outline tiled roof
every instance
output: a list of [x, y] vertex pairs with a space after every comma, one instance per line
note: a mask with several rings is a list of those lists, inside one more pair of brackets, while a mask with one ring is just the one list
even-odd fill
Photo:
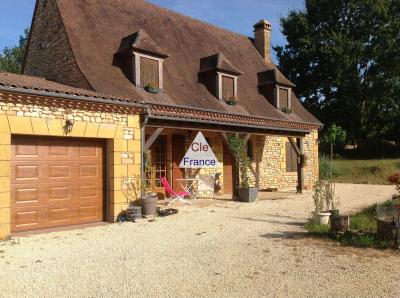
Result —
[[109, 100], [111, 102], [136, 103], [138, 102], [134, 100], [126, 97], [118, 97], [103, 93], [84, 89], [77, 88], [65, 85], [52, 81], [47, 80], [43, 78], [25, 75], [21, 75], [12, 73], [0, 72], [0, 86], [9, 87], [10, 91], [15, 88], [27, 90], [37, 91], [41, 91], [49, 93], [54, 93], [62, 95], [83, 97], [90, 98]]
[[183, 107], [171, 106], [152, 104], [149, 110], [150, 114], [150, 118], [155, 116], [168, 118], [169, 120], [176, 119], [189, 121], [192, 120], [198, 120], [209, 124], [218, 123], [225, 123], [240, 126], [247, 126], [260, 127], [258, 128], [263, 129], [296, 130], [301, 130], [308, 131], [320, 128], [314, 123], [303, 123], [287, 121], [283, 121], [279, 119], [274, 119], [261, 117], [247, 116], [241, 115], [239, 114], [223, 113], [216, 111], [201, 109], [195, 109], [188, 107]]
[[[252, 39], [182, 15], [141, 0], [86, 0], [84, 6], [81, 0], [56, 0], [78, 67], [96, 92], [112, 93], [117, 96], [139, 99], [149, 103], [153, 103], [180, 106], [189, 106], [196, 109], [212, 109], [222, 113], [261, 117], [301, 123], [306, 122], [322, 125], [293, 95], [292, 114], [286, 114], [275, 108], [258, 90], [258, 74], [270, 70], [276, 70], [276, 65], [266, 63], [255, 47]], [[157, 46], [170, 56], [164, 62], [164, 93], [156, 95], [148, 93], [141, 89], [137, 89], [121, 69], [112, 63], [112, 57], [119, 51], [121, 40], [134, 32], [140, 32], [144, 30]], [[229, 63], [242, 73], [238, 81], [238, 104], [234, 106], [227, 105], [224, 101], [219, 101], [198, 79], [201, 58], [210, 56], [221, 52]], [[279, 72], [275, 71], [275, 80], [280, 81], [288, 80]]]
[[144, 30], [140, 29], [139, 31], [129, 35], [122, 39], [120, 47], [118, 52], [121, 52], [132, 49], [133, 50], [137, 50], [157, 55], [163, 57], [168, 57], [168, 54], [154, 42], [148, 34]]
[[42, 92], [44, 96], [52, 97], [55, 94], [67, 97], [77, 98], [90, 100], [90, 98], [105, 100], [109, 103], [131, 105], [135, 107], [139, 106], [142, 110], [147, 107], [151, 116], [155, 116], [185, 121], [196, 120], [211, 124], [222, 123], [233, 124], [239, 126], [256, 126], [262, 129], [273, 129], [275, 128], [293, 130], [310, 130], [319, 128], [315, 123], [302, 123], [285, 120], [261, 117], [248, 116], [232, 113], [223, 113], [217, 110], [195, 108], [189, 107], [151, 103], [139, 103], [131, 98], [121, 98], [88, 90], [76, 88], [61, 84], [41, 78], [24, 75], [0, 72], [0, 87], [7, 87], [7, 91], [21, 93], [30, 91], [34, 92]]
[[203, 58], [201, 58], [200, 63], [200, 73], [203, 73], [212, 70], [219, 70], [234, 74], [239, 75], [241, 74], [240, 70], [233, 66], [231, 62], [221, 53], [219, 53]]

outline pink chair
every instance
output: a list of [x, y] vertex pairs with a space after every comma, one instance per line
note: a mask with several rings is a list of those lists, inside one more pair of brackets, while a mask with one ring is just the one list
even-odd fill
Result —
[[173, 199], [168, 205], [168, 206], [175, 202], [176, 201], [180, 201], [191, 205], [192, 203], [184, 199], [184, 197], [189, 196], [190, 196], [190, 193], [186, 192], [175, 192], [170, 185], [166, 179], [167, 178], [161, 177], [160, 181], [164, 188], [167, 194], [169, 194]]

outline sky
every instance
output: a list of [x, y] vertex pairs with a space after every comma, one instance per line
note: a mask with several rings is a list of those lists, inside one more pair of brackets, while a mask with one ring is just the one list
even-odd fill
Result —
[[[264, 18], [270, 21], [273, 27], [272, 38], [272, 45], [284, 45], [286, 41], [280, 30], [280, 17], [287, 15], [290, 10], [295, 9], [302, 9], [304, 6], [304, 0], [149, 0], [153, 3], [207, 22], [248, 36], [253, 36], [253, 25], [259, 20]], [[18, 44], [19, 36], [23, 34], [25, 28], [30, 27], [35, 4], [35, 0], [0, 0], [1, 5], [0, 14], [0, 50], [7, 46], [12, 46]]]

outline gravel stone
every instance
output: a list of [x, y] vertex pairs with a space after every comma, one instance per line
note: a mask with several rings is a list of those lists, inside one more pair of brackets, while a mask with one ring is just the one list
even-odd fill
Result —
[[[280, 193], [261, 193], [262, 199], [253, 204], [219, 200], [195, 202], [195, 206], [179, 206], [180, 213], [151, 222], [145, 219], [135, 223], [114, 224], [85, 229], [56, 232], [31, 236], [0, 243], [0, 297], [288, 297], [332, 296], [351, 297], [400, 297], [399, 273], [400, 267], [400, 254], [395, 251], [386, 251], [341, 247], [335, 242], [308, 238], [303, 228], [304, 222], [312, 210], [311, 192], [300, 195]], [[342, 200], [341, 211], [351, 212], [370, 204], [388, 199], [395, 191], [392, 186], [356, 185], [338, 184], [336, 188]]]

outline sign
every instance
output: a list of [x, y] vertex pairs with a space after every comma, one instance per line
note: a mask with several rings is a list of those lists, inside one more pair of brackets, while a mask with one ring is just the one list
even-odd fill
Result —
[[179, 168], [215, 168], [219, 167], [219, 163], [216, 157], [207, 141], [204, 136], [201, 132], [199, 132], [192, 143], [181, 162]]

